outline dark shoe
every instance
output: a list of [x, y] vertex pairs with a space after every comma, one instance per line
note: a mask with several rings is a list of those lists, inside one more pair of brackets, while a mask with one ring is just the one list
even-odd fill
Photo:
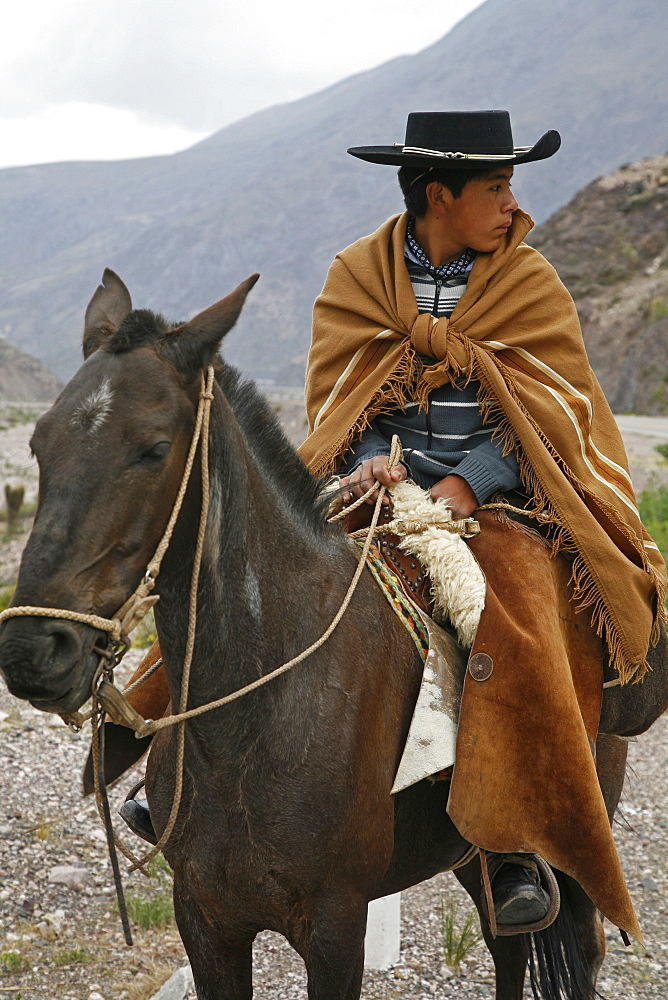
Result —
[[528, 855], [526, 864], [515, 861], [504, 861], [502, 856], [496, 856], [500, 859], [491, 878], [492, 895], [497, 925], [528, 925], [536, 923], [546, 916], [550, 903], [550, 897], [542, 887], [536, 866]]
[[152, 822], [148, 805], [145, 800], [128, 799], [119, 810], [119, 814], [134, 833], [148, 842], [153, 845], [157, 845], [157, 837]]

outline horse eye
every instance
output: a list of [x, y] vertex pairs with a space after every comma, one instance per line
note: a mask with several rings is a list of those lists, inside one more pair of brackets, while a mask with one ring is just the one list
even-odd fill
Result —
[[143, 463], [148, 463], [160, 460], [166, 456], [170, 449], [171, 445], [170, 441], [160, 441], [153, 445], [142, 453], [139, 460]]

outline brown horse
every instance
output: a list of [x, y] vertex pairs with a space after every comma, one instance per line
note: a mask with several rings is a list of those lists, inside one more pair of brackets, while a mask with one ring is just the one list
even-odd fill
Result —
[[[109, 271], [86, 311], [84, 364], [37, 426], [31, 444], [40, 465], [39, 508], [21, 567], [14, 603], [112, 616], [138, 584], [165, 527], [180, 482], [197, 410], [201, 371], [213, 362], [217, 369], [210, 432], [210, 504], [201, 571], [189, 707], [210, 702], [264, 674], [313, 643], [336, 613], [356, 566], [356, 556], [340, 528], [325, 525], [318, 489], [283, 436], [262, 397], [216, 356], [222, 338], [235, 322], [254, 278], [195, 319], [174, 329], [153, 313], [134, 310], [122, 281]], [[306, 963], [309, 1000], [359, 1000], [368, 902], [422, 881], [455, 865], [468, 847], [446, 814], [447, 782], [421, 782], [393, 797], [390, 793], [420, 684], [422, 666], [412, 641], [369, 575], [364, 574], [342, 625], [307, 661], [231, 706], [198, 717], [187, 723], [183, 800], [165, 855], [173, 869], [177, 922], [192, 965], [199, 1000], [248, 1000], [252, 995], [252, 942], [260, 930], [271, 929], [284, 934]], [[534, 993], [550, 1000], [591, 998], [604, 949], [598, 913], [576, 883], [559, 874], [563, 903], [557, 922], [538, 935], [492, 938], [484, 918], [481, 925], [496, 968], [496, 1000], [520, 1000], [529, 957]], [[45, 711], [71, 712], [87, 701], [104, 635], [92, 626], [45, 616], [7, 620], [0, 634], [0, 663], [11, 692]], [[187, 624], [188, 591], [200, 505], [200, 475], [194, 472], [158, 580], [156, 618], [173, 703], [178, 704]], [[166, 827], [175, 781], [174, 729], [165, 729], [154, 740], [147, 772], [147, 792], [157, 833]], [[598, 748], [601, 780], [610, 813], [615, 809], [623, 779], [626, 744], [607, 736]], [[480, 867], [476, 859], [455, 872], [480, 910]], [[662, 693], [651, 691], [649, 714], [658, 714]]]

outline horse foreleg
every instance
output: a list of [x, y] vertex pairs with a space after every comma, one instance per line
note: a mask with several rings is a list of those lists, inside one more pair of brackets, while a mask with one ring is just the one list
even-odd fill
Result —
[[367, 915], [367, 903], [356, 895], [337, 892], [315, 900], [311, 918], [307, 921], [308, 929], [297, 934], [291, 942], [305, 962], [308, 980], [308, 1000], [360, 1000], [364, 961], [364, 943]]
[[481, 885], [481, 872], [479, 859], [476, 857], [466, 865], [453, 871], [455, 875], [475, 904], [479, 914], [481, 927], [486, 944], [494, 962], [496, 987], [495, 1000], [522, 1000], [528, 957], [526, 938], [522, 935], [505, 936], [493, 938], [482, 906]]
[[191, 965], [198, 1000], [251, 1000], [253, 994], [252, 979], [252, 947], [254, 936], [237, 932], [227, 933], [206, 921], [199, 907], [175, 883], [174, 894], [175, 914], [179, 931]]

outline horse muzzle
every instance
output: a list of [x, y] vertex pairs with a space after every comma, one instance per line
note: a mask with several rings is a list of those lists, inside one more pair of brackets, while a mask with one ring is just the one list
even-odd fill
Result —
[[90, 695], [92, 682], [100, 656], [93, 648], [99, 640], [106, 645], [106, 636], [90, 626], [56, 619], [23, 617], [10, 619], [4, 623], [0, 632], [0, 668], [10, 692], [16, 697], [27, 701], [40, 710], [61, 713], [75, 711], [83, 705]]

